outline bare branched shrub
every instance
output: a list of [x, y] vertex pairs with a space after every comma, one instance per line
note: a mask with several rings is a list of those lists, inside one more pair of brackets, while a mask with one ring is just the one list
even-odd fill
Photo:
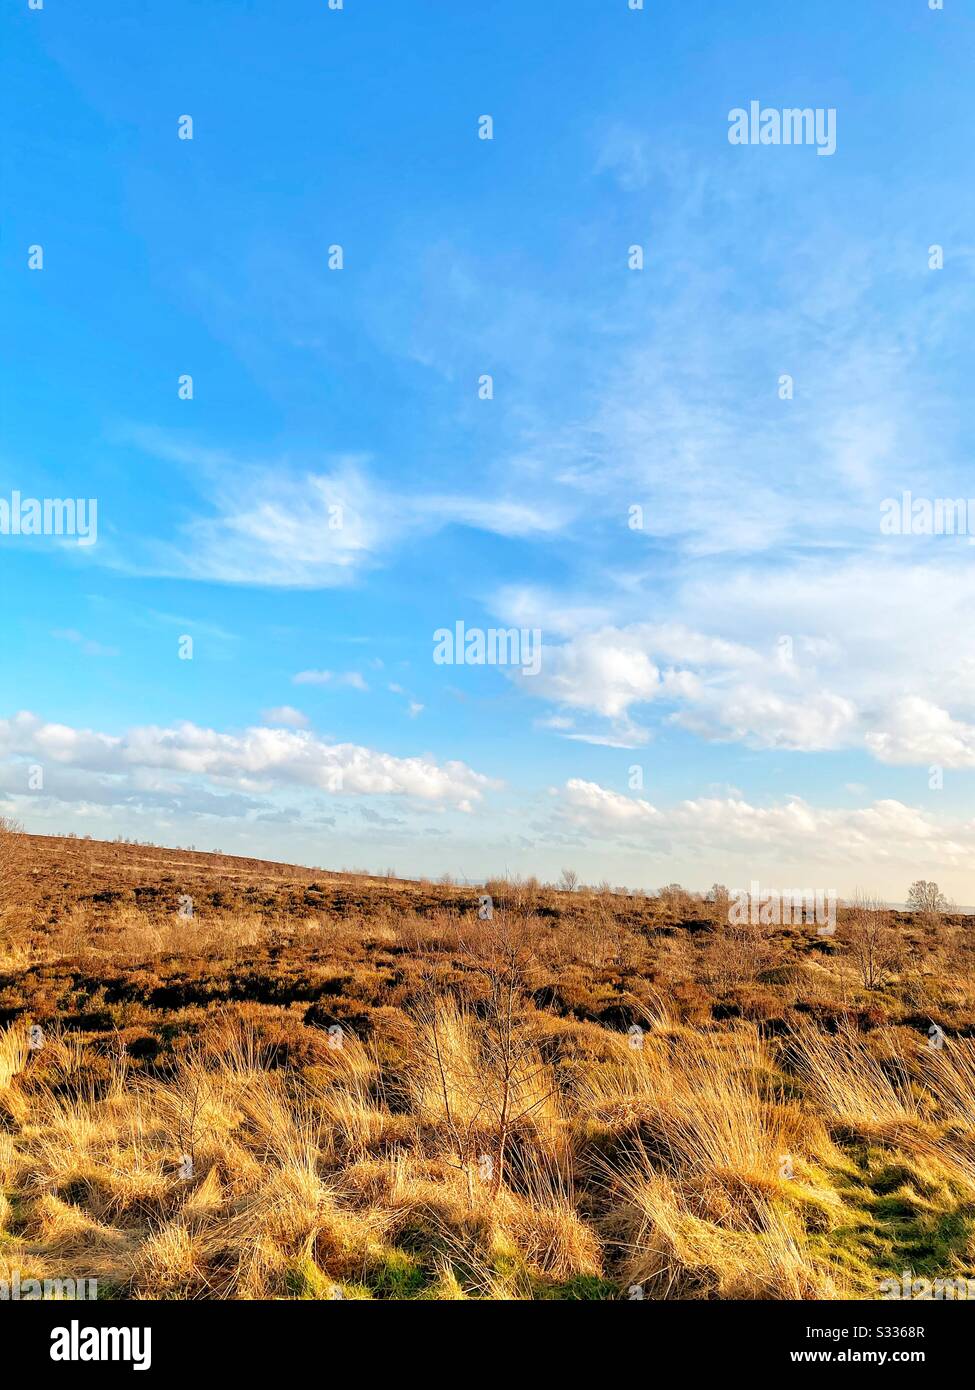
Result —
[[719, 924], [727, 923], [729, 919], [730, 893], [727, 887], [723, 884], [713, 883], [706, 896], [706, 901], [709, 907], [712, 920]]
[[891, 915], [882, 900], [857, 895], [846, 911], [841, 937], [858, 971], [864, 987], [870, 989], [880, 988], [900, 967], [904, 959], [903, 943], [891, 923]]
[[485, 892], [489, 894], [495, 907], [518, 912], [531, 912], [536, 908], [542, 889], [537, 877], [516, 875], [490, 879], [484, 884]]
[[29, 945], [29, 939], [24, 929], [25, 915], [23, 908], [24, 890], [26, 883], [24, 839], [21, 826], [9, 817], [0, 817], [0, 959], [9, 965], [24, 962]]
[[771, 925], [748, 921], [731, 923], [726, 915], [710, 943], [704, 958], [702, 974], [705, 982], [721, 988], [735, 987], [751, 981], [780, 962], [784, 953], [775, 928]]
[[10, 817], [0, 816], [0, 913], [14, 905], [17, 890], [22, 879], [23, 871], [23, 857], [22, 827]]
[[476, 1015], [450, 994], [431, 998], [419, 1013], [419, 1035], [410, 1076], [415, 1104], [447, 1138], [451, 1164], [465, 1174], [469, 1201], [473, 1206], [475, 1183], [483, 1181], [494, 1198], [502, 1187], [513, 1141], [523, 1129], [536, 1130], [557, 1091], [549, 1066], [542, 1061], [532, 1029], [524, 981], [526, 958], [531, 950], [520, 924], [500, 913], [496, 931], [484, 945], [482, 958], [489, 975], [489, 994]]
[[677, 920], [685, 920], [696, 915], [699, 899], [696, 902], [694, 896], [679, 883], [672, 883], [659, 888], [658, 897], [667, 914]]

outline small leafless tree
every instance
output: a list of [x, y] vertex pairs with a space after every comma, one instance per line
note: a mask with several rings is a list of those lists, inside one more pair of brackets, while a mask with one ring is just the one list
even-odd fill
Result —
[[562, 890], [568, 892], [573, 892], [577, 887], [579, 880], [579, 876], [576, 871], [570, 868], [563, 868], [558, 883], [558, 887]]
[[497, 1079], [494, 1119], [497, 1143], [491, 1191], [496, 1196], [503, 1180], [509, 1142], [519, 1123], [547, 1099], [551, 1093], [537, 1094], [544, 1070], [539, 1065], [535, 1041], [526, 1027], [526, 1002], [524, 988], [524, 958], [517, 939], [502, 941], [492, 978], [491, 1001], [486, 1020], [486, 1047], [488, 1066]]
[[864, 987], [870, 989], [878, 988], [902, 965], [904, 958], [903, 942], [892, 925], [890, 912], [881, 900], [862, 896], [858, 894], [847, 909], [842, 936], [859, 973]]
[[[522, 1123], [553, 1093], [545, 1087], [549, 1076], [539, 1060], [537, 1045], [530, 1028], [525, 973], [534, 954], [532, 922], [502, 911], [494, 914], [472, 956], [488, 974], [489, 996], [478, 1010], [477, 1028], [478, 1055], [465, 1058], [460, 1070], [444, 1027], [444, 1006], [453, 992], [430, 996], [419, 1012], [424, 1026], [417, 1044], [417, 1057], [435, 1079], [452, 1155], [447, 1161], [465, 1174], [469, 1200], [473, 1203], [475, 1172], [479, 1171], [493, 1198], [503, 1183], [512, 1140]], [[481, 1169], [485, 1156], [490, 1159], [490, 1174]], [[491, 1152], [486, 1155], [480, 1152], [486, 1141]], [[463, 1016], [467, 1006], [457, 1000]]]
[[917, 880], [910, 886], [907, 901], [908, 909], [921, 915], [928, 925], [938, 925], [944, 912], [951, 908], [948, 900], [935, 881]]

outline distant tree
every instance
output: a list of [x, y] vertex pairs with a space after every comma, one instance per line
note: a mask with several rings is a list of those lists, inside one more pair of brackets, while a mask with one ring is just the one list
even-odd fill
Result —
[[728, 889], [724, 884], [714, 883], [708, 891], [706, 897], [707, 903], [713, 907], [713, 917], [716, 922], [727, 922], [730, 902], [730, 894]]
[[948, 909], [950, 905], [945, 895], [941, 892], [937, 883], [932, 881], [918, 880], [911, 885], [908, 895], [907, 904], [908, 909], [923, 914], [929, 918], [935, 918]]
[[678, 883], [674, 882], [661, 887], [658, 891], [658, 897], [662, 905], [677, 918], [685, 918], [691, 915], [693, 911], [693, 898], [690, 892]]
[[579, 881], [579, 876], [577, 872], [570, 868], [563, 868], [558, 882], [558, 886], [562, 891], [571, 892], [575, 890]]

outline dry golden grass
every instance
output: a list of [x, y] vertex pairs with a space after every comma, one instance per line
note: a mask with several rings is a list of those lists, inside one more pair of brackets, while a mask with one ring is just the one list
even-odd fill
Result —
[[[103, 1294], [129, 1298], [675, 1298], [820, 1299], [875, 1296], [879, 1280], [909, 1263], [920, 1273], [975, 1276], [975, 1041], [970, 1032], [975, 1000], [961, 924], [902, 924], [904, 969], [867, 986], [855, 943], [830, 945], [788, 927], [754, 942], [724, 935], [709, 905], [673, 891], [665, 902], [598, 893], [555, 894], [534, 882], [492, 885], [499, 907], [485, 923], [469, 890], [362, 880], [289, 880], [278, 865], [274, 887], [193, 858], [193, 919], [176, 911], [180, 882], [153, 883], [158, 861], [145, 847], [133, 847], [138, 894], [112, 888], [119, 847], [80, 848], [85, 887], [39, 897], [13, 916], [0, 971], [0, 1159], [0, 1276], [98, 1278]], [[943, 1044], [929, 1045], [927, 1009], [940, 1010]]]
[[55, 1035], [45, 1043], [44, 1076], [36, 1079], [23, 1025], [0, 1034], [3, 1109], [17, 1129], [0, 1148], [0, 1178], [7, 1193], [0, 1277], [17, 1267], [24, 1277], [97, 1277], [106, 1289], [126, 1297], [396, 1296], [522, 1298], [620, 1294], [638, 1287], [643, 1297], [828, 1298], [865, 1292], [829, 1252], [828, 1232], [851, 1216], [827, 1174], [844, 1163], [827, 1126], [856, 1120], [921, 1175], [939, 1162], [975, 1204], [975, 1174], [965, 1170], [961, 1140], [938, 1144], [938, 1125], [951, 1134], [970, 1099], [972, 1047], [924, 1059], [937, 1118], [923, 1118], [905, 1091], [886, 1083], [854, 1038], [835, 1054], [814, 1034], [792, 1040], [810, 1070], [815, 1104], [782, 1095], [773, 1058], [752, 1027], [706, 1038], [684, 1029], [646, 1033], [642, 1050], [611, 1034], [606, 1057], [576, 1072], [567, 1088], [529, 1047], [507, 1137], [507, 1161], [501, 1181], [484, 1158], [497, 1160], [503, 1131], [506, 1077], [471, 1016], [444, 1000], [435, 1016], [422, 1016], [391, 1107], [375, 1053], [353, 1039], [307, 1076], [270, 1066], [251, 1036], [224, 1028], [221, 1047], [184, 1056], [170, 1080], [128, 1074], [123, 1058], [97, 1095], [79, 1084], [77, 1043]]

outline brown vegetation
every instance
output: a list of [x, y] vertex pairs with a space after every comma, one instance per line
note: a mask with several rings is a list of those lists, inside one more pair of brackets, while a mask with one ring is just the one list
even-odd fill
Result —
[[975, 1277], [975, 988], [970, 920], [943, 910], [898, 914], [861, 899], [842, 912], [833, 938], [804, 925], [730, 925], [719, 885], [704, 900], [672, 884], [657, 896], [499, 880], [482, 888], [397, 881], [139, 846], [26, 836], [0, 828], [0, 882], [5, 886], [0, 961], [0, 1275], [98, 1277], [103, 1292], [123, 1297], [668, 1298], [821, 1298], [876, 1295], [877, 1281], [908, 1266], [920, 1273]]

